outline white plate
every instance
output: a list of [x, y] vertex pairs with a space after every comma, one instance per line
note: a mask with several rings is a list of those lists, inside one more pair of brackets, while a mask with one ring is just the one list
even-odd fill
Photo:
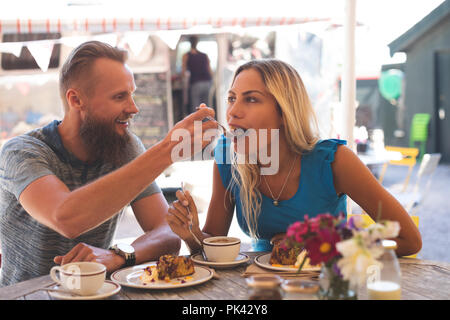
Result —
[[[298, 268], [294, 267], [282, 266], [276, 266], [272, 265], [269, 261], [270, 261], [271, 253], [267, 253], [256, 257], [254, 261], [259, 266], [263, 268], [278, 271], [297, 272]], [[304, 267], [303, 266], [302, 271], [316, 271], [320, 270], [320, 267]]]
[[239, 253], [237, 258], [233, 261], [229, 262], [215, 262], [205, 261], [203, 258], [202, 254], [196, 254], [190, 257], [196, 263], [203, 265], [205, 265], [216, 268], [230, 268], [242, 264], [246, 262], [250, 259], [248, 255], [241, 253]]
[[187, 277], [181, 277], [173, 279], [168, 282], [161, 280], [151, 283], [144, 284], [139, 277], [144, 273], [144, 269], [149, 266], [156, 265], [156, 261], [148, 263], [123, 269], [117, 271], [111, 274], [111, 280], [121, 285], [134, 288], [153, 289], [167, 289], [185, 287], [191, 286], [203, 283], [211, 279], [214, 273], [208, 268], [200, 266], [194, 266], [195, 273], [190, 276], [192, 279], [187, 280], [183, 283], [180, 281]]
[[[113, 295], [117, 293], [121, 290], [121, 286], [118, 284], [111, 281], [105, 280], [103, 285], [95, 295], [85, 296], [73, 295], [69, 293], [62, 292], [48, 291], [49, 294], [54, 298], [68, 300], [90, 300], [103, 299]], [[61, 286], [57, 285], [51, 288], [54, 289], [59, 289]]]

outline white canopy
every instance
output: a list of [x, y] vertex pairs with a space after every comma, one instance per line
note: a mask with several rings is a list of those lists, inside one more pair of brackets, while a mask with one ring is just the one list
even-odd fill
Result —
[[334, 6], [328, 9], [323, 5], [326, 1], [294, 1], [280, 0], [276, 2], [265, 0], [254, 1], [250, 0], [244, 1], [230, 0], [221, 2], [200, 0], [182, 1], [178, 0], [164, 1], [139, 1], [135, 0], [121, 1], [65, 1], [45, 0], [35, 1], [15, 0], [0, 10], [0, 33], [31, 33], [77, 31], [99, 32], [173, 30], [188, 29], [193, 27], [205, 25], [215, 28], [234, 26], [248, 27], [253, 26], [270, 26], [289, 25], [315, 21], [325, 21], [338, 16], [340, 11]]

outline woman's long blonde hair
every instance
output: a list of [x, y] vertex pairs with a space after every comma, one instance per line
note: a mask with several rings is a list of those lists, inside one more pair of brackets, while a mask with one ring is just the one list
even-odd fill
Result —
[[[273, 59], [266, 59], [262, 60], [254, 60], [244, 64], [237, 69], [233, 79], [233, 83], [238, 75], [244, 70], [253, 69], [259, 72], [267, 89], [274, 97], [282, 114], [284, 135], [287, 141], [288, 147], [297, 154], [301, 154], [309, 151], [313, 149], [318, 140], [318, 129], [316, 117], [302, 80], [296, 70], [291, 66], [279, 60]], [[258, 186], [260, 182], [260, 167], [256, 164], [239, 164], [236, 159], [235, 153], [232, 157], [232, 177], [229, 188], [232, 189], [234, 184], [239, 189], [243, 212], [250, 234], [251, 238], [258, 238], [257, 229], [262, 198]]]

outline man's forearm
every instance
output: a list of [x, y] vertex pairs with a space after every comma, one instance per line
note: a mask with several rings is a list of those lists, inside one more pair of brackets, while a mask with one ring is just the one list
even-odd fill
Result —
[[178, 254], [181, 246], [181, 241], [179, 237], [173, 233], [168, 225], [165, 224], [153, 230], [146, 233], [134, 241], [132, 244], [135, 250], [136, 260], [136, 264], [140, 264], [149, 261], [157, 260], [161, 255], [168, 254]]
[[171, 163], [169, 148], [166, 144], [161, 143], [156, 145], [126, 165], [91, 183], [71, 192], [66, 199], [58, 209], [57, 215], [60, 223], [69, 225], [72, 229], [74, 234], [70, 237], [75, 237], [97, 226], [108, 219], [128, 204], [163, 172]]

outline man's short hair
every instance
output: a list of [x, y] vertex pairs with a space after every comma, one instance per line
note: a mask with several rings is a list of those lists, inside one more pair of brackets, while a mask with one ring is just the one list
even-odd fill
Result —
[[106, 58], [120, 62], [124, 64], [128, 56], [127, 55], [127, 51], [99, 41], [90, 41], [83, 43], [73, 50], [65, 62], [60, 71], [59, 84], [60, 93], [66, 112], [68, 109], [68, 105], [65, 96], [68, 89], [73, 87], [76, 82], [78, 87], [81, 87], [81, 83], [83, 83], [83, 88], [91, 90], [95, 87], [90, 81], [89, 73], [95, 60], [101, 58]]

